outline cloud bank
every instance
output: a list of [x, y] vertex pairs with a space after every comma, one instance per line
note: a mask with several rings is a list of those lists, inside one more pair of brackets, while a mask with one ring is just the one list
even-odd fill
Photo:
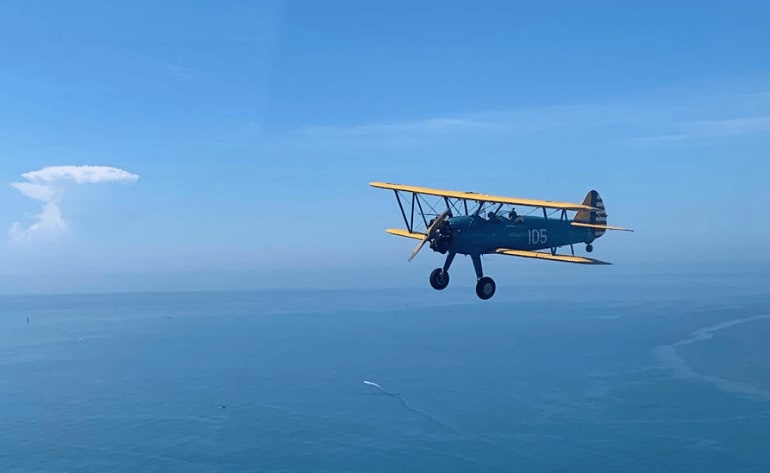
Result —
[[66, 229], [67, 224], [62, 215], [60, 207], [61, 198], [69, 184], [91, 184], [115, 182], [136, 182], [140, 176], [118, 168], [103, 166], [51, 166], [35, 171], [27, 172], [22, 175], [25, 181], [12, 183], [11, 186], [15, 188], [25, 196], [44, 203], [41, 212], [35, 216], [35, 221], [26, 226], [20, 222], [14, 222], [9, 231], [9, 235], [14, 242], [32, 239], [37, 235], [49, 234]]

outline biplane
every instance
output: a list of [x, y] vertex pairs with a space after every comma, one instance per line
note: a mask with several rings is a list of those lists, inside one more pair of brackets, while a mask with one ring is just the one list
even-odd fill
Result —
[[[481, 254], [498, 254], [571, 263], [598, 265], [610, 263], [575, 254], [575, 244], [585, 244], [586, 253], [593, 252], [593, 242], [609, 230], [632, 231], [628, 229], [607, 225], [607, 216], [602, 199], [594, 189], [588, 192], [582, 204], [497, 196], [477, 193], [441, 190], [424, 187], [377, 182], [371, 182], [371, 187], [393, 190], [406, 227], [402, 229], [388, 228], [388, 233], [421, 241], [408, 257], [410, 262], [427, 242], [433, 251], [447, 255], [443, 266], [432, 271], [429, 280], [433, 289], [442, 290], [449, 285], [449, 269], [457, 254], [470, 255], [477, 278], [476, 291], [479, 298], [486, 300], [494, 295], [496, 288], [495, 280], [483, 274]], [[571, 254], [558, 254], [557, 249], [568, 246]], [[517, 213], [516, 208], [525, 207], [531, 210], [522, 214]], [[542, 209], [542, 216], [532, 215]], [[571, 219], [568, 212], [575, 212]]]

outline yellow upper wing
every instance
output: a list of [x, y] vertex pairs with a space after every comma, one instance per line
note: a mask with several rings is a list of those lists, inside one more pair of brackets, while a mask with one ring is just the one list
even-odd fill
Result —
[[612, 263], [580, 256], [560, 255], [552, 255], [551, 253], [535, 251], [519, 250], [500, 248], [495, 251], [500, 254], [523, 257], [549, 260], [582, 264], [592, 264], [607, 265]]
[[553, 201], [496, 196], [472, 192], [468, 192], [441, 190], [417, 186], [403, 185], [380, 182], [370, 182], [372, 187], [410, 192], [422, 194], [476, 201], [518, 205], [522, 206], [539, 207], [576, 211], [581, 210], [595, 210], [592, 206], [574, 203], [558, 202]]

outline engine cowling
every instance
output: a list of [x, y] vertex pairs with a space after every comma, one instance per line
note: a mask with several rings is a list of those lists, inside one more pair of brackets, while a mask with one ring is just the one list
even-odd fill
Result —
[[429, 243], [431, 249], [445, 255], [448, 250], [451, 242], [453, 229], [451, 223], [446, 219], [432, 234], [430, 237]]

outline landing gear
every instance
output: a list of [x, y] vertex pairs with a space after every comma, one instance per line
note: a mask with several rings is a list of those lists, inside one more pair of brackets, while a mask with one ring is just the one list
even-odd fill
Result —
[[590, 243], [586, 245], [586, 251], [589, 253], [593, 251], [593, 247]]
[[434, 289], [439, 290], [443, 290], [448, 286], [449, 282], [449, 274], [441, 268], [436, 268], [431, 272], [430, 277], [430, 284]]
[[[493, 296], [496, 290], [496, 285], [493, 279], [483, 275], [480, 255], [471, 255], [477, 278], [476, 291], [479, 298], [483, 300], [487, 300]], [[449, 285], [449, 275], [448, 271], [454, 259], [456, 253], [450, 252], [447, 256], [444, 264], [442, 268], [437, 268], [432, 271], [429, 279], [431, 287], [437, 290], [443, 290]]]
[[486, 300], [490, 298], [494, 295], [496, 288], [495, 283], [492, 278], [484, 276], [482, 268], [480, 255], [471, 255], [477, 278], [476, 292], [479, 298]]
[[433, 288], [437, 290], [442, 290], [448, 286], [449, 282], [449, 276], [448, 271], [452, 263], [456, 253], [452, 252], [447, 255], [443, 268], [437, 268], [432, 271], [430, 275], [430, 283]]
[[476, 287], [476, 292], [479, 298], [486, 300], [490, 298], [494, 295], [496, 288], [495, 282], [492, 278], [488, 277], [483, 277], [478, 280]]

